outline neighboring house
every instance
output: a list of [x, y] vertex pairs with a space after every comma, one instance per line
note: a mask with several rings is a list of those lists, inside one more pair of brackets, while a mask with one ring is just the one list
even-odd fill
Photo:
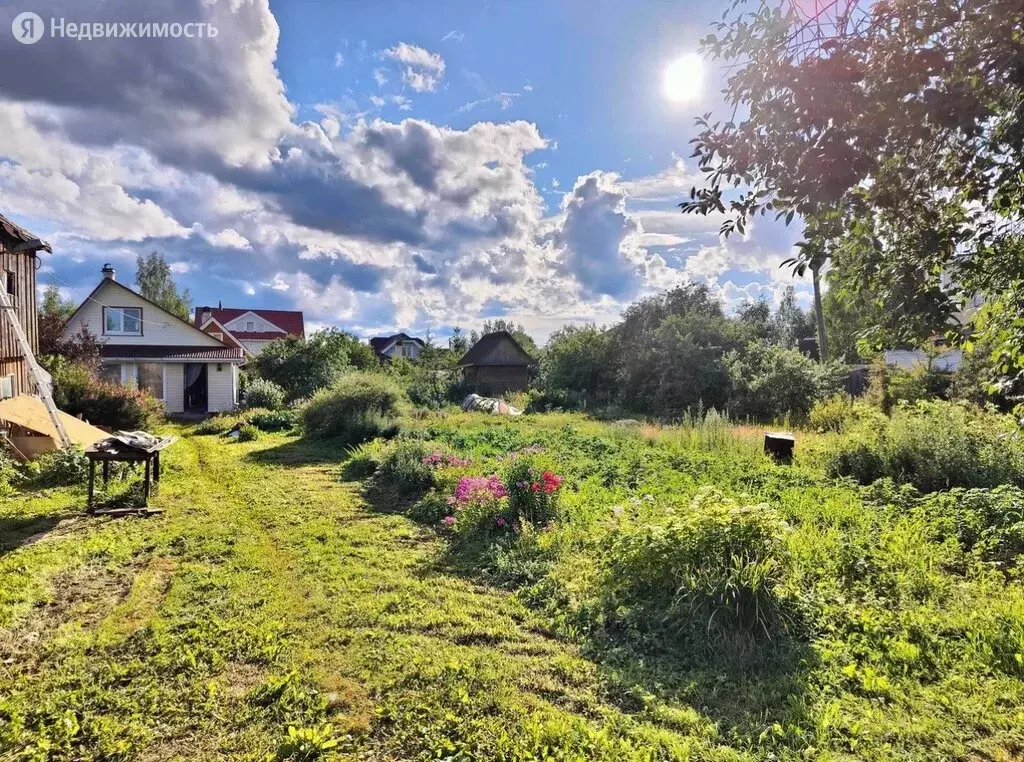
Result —
[[195, 326], [230, 346], [243, 349], [247, 355], [256, 356], [272, 341], [289, 336], [305, 338], [303, 313], [298, 311], [212, 307], [203, 306], [196, 308], [193, 322]]
[[375, 337], [368, 341], [381, 361], [390, 361], [397, 358], [416, 359], [426, 347], [425, 341], [416, 337], [411, 337], [403, 333], [400, 333], [385, 337]]
[[[44, 251], [52, 253], [51, 246], [0, 214], [0, 286], [5, 292], [24, 331], [33, 352], [38, 352], [38, 332], [36, 294], [36, 272], [40, 265], [37, 252]], [[0, 399], [11, 397], [21, 394], [34, 394], [36, 390], [30, 376], [28, 364], [16, 339], [12, 324], [6, 315], [0, 315]]]
[[239, 386], [239, 367], [244, 361], [244, 351], [237, 347], [230, 347], [116, 281], [115, 269], [108, 264], [103, 267], [103, 279], [69, 319], [64, 329], [63, 339], [69, 340], [85, 329], [96, 336], [101, 343], [101, 375], [107, 380], [146, 389], [163, 401], [169, 413], [193, 412], [198, 413], [230, 411], [237, 405]]
[[462, 368], [464, 379], [482, 394], [498, 394], [508, 391], [525, 391], [529, 384], [530, 368], [536, 364], [535, 359], [527, 353], [508, 331], [497, 331], [483, 336], [473, 345], [459, 361], [458, 365]]

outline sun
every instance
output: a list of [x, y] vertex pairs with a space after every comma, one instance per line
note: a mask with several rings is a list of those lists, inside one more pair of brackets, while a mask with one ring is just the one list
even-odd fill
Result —
[[666, 98], [675, 103], [686, 104], [693, 103], [699, 100], [703, 92], [704, 78], [704, 61], [697, 53], [686, 53], [673, 60], [664, 70], [662, 90]]

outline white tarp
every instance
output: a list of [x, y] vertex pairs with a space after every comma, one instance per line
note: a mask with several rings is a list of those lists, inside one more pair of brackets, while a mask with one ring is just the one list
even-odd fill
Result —
[[484, 412], [497, 415], [503, 415], [518, 416], [523, 412], [509, 405], [501, 399], [483, 397], [474, 393], [467, 396], [462, 404], [461, 409], [464, 411], [473, 411]]

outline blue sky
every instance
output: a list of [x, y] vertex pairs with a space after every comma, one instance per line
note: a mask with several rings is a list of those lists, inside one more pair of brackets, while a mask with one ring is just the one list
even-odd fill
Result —
[[666, 66], [696, 50], [698, 40], [724, 8], [717, 3], [343, 2], [156, 0], [139, 7], [88, 0], [54, 0], [31, 8], [43, 17], [81, 21], [202, 22], [218, 26], [216, 39], [43, 39], [28, 47], [7, 33], [19, 8], [0, 8], [0, 66], [18, 66], [19, 76], [0, 83], [0, 212], [49, 238], [55, 250], [40, 275], [41, 284], [56, 283], [69, 298], [80, 299], [94, 284], [107, 260], [130, 282], [137, 254], [161, 250], [198, 303], [302, 309], [311, 325], [337, 325], [365, 336], [402, 329], [444, 336], [455, 324], [468, 329], [498, 315], [522, 322], [541, 340], [564, 322], [611, 322], [632, 300], [687, 280], [706, 281], [732, 306], [752, 296], [776, 299], [791, 279], [778, 265], [789, 253], [799, 231], [761, 223], [744, 239], [718, 240], [719, 219], [683, 217], [675, 208], [698, 174], [688, 158], [694, 115], [719, 108], [720, 77], [710, 63], [691, 80], [702, 84], [684, 104], [670, 101], [662, 88]]

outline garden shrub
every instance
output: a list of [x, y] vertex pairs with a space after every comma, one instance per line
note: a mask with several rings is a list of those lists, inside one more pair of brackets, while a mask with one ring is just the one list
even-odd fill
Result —
[[831, 443], [827, 455], [827, 469], [832, 476], [851, 476], [863, 485], [887, 476], [899, 483], [911, 484], [924, 493], [956, 487], [992, 487], [1002, 484], [1024, 485], [1024, 446], [1013, 417], [970, 408], [965, 405], [940, 401], [896, 405], [890, 418], [876, 417], [859, 419]]
[[788, 565], [784, 539], [789, 526], [767, 505], [743, 506], [706, 487], [699, 492], [687, 509], [647, 523], [627, 526], [613, 536], [609, 550], [607, 583], [614, 611], [642, 631], [654, 631], [669, 639], [682, 638], [694, 646], [709, 649], [732, 642], [773, 638], [788, 631], [793, 621], [792, 601], [782, 590]]
[[796, 350], [779, 347], [760, 342], [752, 342], [743, 349], [728, 353], [725, 358], [731, 382], [730, 410], [736, 417], [772, 421], [788, 415], [803, 419], [817, 400], [836, 391], [840, 374], [835, 367], [817, 363]]
[[16, 485], [24, 478], [14, 458], [4, 450], [0, 448], [0, 497], [11, 495], [16, 491]]
[[31, 476], [36, 485], [52, 487], [59, 486], [67, 486], [83, 483], [88, 477], [88, 460], [82, 450], [76, 447], [69, 447], [42, 454], [38, 459], [29, 464]]
[[387, 449], [374, 473], [374, 487], [400, 498], [412, 500], [418, 498], [428, 491], [434, 485], [434, 471], [425, 460], [430, 453], [424, 444], [416, 441], [402, 441]]
[[285, 398], [285, 392], [282, 387], [272, 381], [257, 377], [249, 379], [245, 389], [244, 398], [244, 408], [263, 408], [269, 410], [276, 410], [284, 406]]
[[250, 413], [246, 416], [247, 420], [251, 425], [264, 432], [272, 432], [287, 431], [293, 429], [298, 423], [298, 412], [289, 408], [284, 410], [262, 410]]
[[854, 415], [854, 400], [849, 394], [837, 394], [815, 403], [808, 414], [810, 428], [818, 431], [833, 432], [842, 432]]
[[301, 409], [300, 418], [305, 435], [312, 438], [336, 438], [348, 444], [356, 444], [378, 437], [389, 437], [397, 433], [399, 408], [402, 397], [401, 389], [395, 381], [381, 374], [353, 373], [342, 377], [333, 387], [319, 391]]
[[232, 428], [235, 422], [234, 417], [222, 416], [215, 415], [207, 418], [199, 423], [194, 430], [194, 434], [199, 435], [218, 435], [223, 434]]
[[97, 380], [85, 365], [62, 362], [55, 362], [50, 364], [54, 387], [54, 400], [58, 408], [65, 412], [82, 418], [95, 425], [104, 426], [117, 430], [152, 430], [163, 417], [164, 405], [147, 392], [129, 387]]
[[247, 442], [259, 440], [262, 434], [258, 428], [250, 423], [243, 423], [238, 431], [238, 436], [236, 441], [241, 442]]

